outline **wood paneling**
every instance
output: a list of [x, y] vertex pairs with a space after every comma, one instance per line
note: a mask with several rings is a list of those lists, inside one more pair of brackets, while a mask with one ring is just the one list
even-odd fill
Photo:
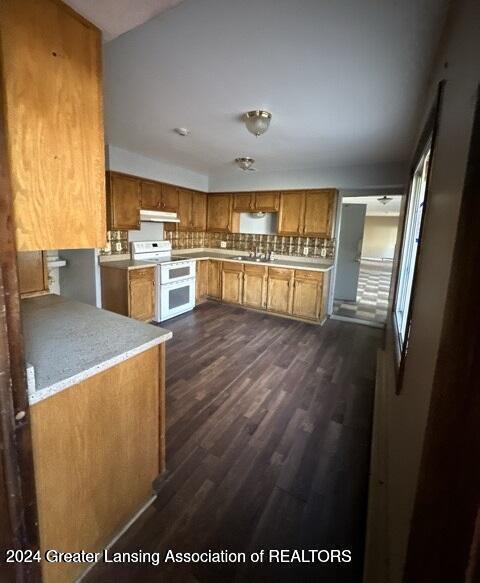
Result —
[[243, 264], [238, 264], [230, 262], [223, 262], [222, 267], [222, 301], [237, 304], [242, 304], [243, 296]]
[[243, 305], [259, 309], [266, 309], [267, 286], [268, 268], [266, 267], [245, 264], [243, 296]]
[[140, 230], [140, 188], [141, 182], [137, 178], [119, 173], [113, 172], [108, 172], [107, 197], [108, 225], [109, 230]]
[[13, 187], [17, 251], [30, 250], [103, 247], [106, 243], [103, 107], [101, 70], [101, 32], [60, 2], [53, 0], [6, 0], [0, 3], [1, 39], [7, 109], [7, 140]]
[[154, 318], [155, 312], [155, 268], [146, 268], [148, 269], [129, 270], [129, 316], [140, 321], [150, 321]]
[[[246, 552], [261, 549], [321, 549], [328, 545], [352, 550], [351, 563], [270, 565], [260, 564], [163, 564], [159, 570], [145, 563], [125, 565], [100, 564], [84, 583], [104, 583], [112, 581], [154, 582], [160, 579], [171, 582], [229, 582], [361, 582], [367, 485], [369, 466], [372, 403], [377, 349], [382, 345], [382, 330], [331, 320], [322, 327], [214, 302], [206, 302], [193, 311], [169, 322], [174, 337], [168, 344], [167, 372], [168, 472], [157, 484], [158, 499], [112, 549], [118, 552], [154, 549], [164, 556], [167, 549], [195, 550], [224, 549]], [[185, 350], [196, 357], [185, 358]]]
[[280, 199], [280, 207], [278, 221], [278, 233], [282, 235], [297, 236], [303, 233], [303, 225], [305, 209], [305, 195], [304, 191], [293, 191], [291, 192], [282, 192]]
[[140, 208], [147, 210], [162, 210], [162, 184], [157, 182], [141, 180], [141, 193]]
[[[43, 551], [49, 549], [100, 551], [126, 522], [148, 501], [152, 494], [152, 482], [159, 474], [159, 444], [160, 426], [159, 393], [160, 379], [159, 348], [155, 347], [145, 352], [38, 403], [31, 408], [32, 432], [38, 503], [41, 547]], [[85, 569], [87, 565], [69, 564], [50, 564], [43, 560], [42, 569], [45, 583], [69, 583]]]
[[254, 211], [255, 205], [255, 193], [242, 193], [238, 194], [233, 194], [233, 210], [237, 212], [250, 212]]
[[48, 279], [47, 260], [46, 253], [41, 251], [32, 251], [30, 252], [19, 252], [17, 255], [17, 260], [19, 283], [19, 290], [21, 295], [36, 294], [49, 291]]
[[303, 233], [305, 236], [328, 237], [332, 236], [335, 197], [336, 191], [332, 190], [319, 190], [317, 191], [306, 191], [305, 196], [305, 213]]
[[267, 310], [284, 314], [291, 314], [292, 310], [292, 290], [294, 274], [294, 271], [289, 269], [273, 268], [269, 268], [268, 280], [267, 303]]
[[280, 195], [278, 191], [265, 191], [261, 192], [257, 192], [255, 196], [255, 210], [260, 212], [275, 212], [279, 210], [280, 202]]
[[154, 318], [155, 310], [155, 267], [131, 270], [114, 268], [105, 263], [101, 267], [102, 301], [102, 307], [107, 310], [143, 321], [149, 321]]
[[208, 260], [197, 260], [196, 265], [196, 304], [200, 303], [208, 294]]
[[221, 262], [213, 260], [208, 260], [208, 296], [217, 299], [221, 299]]

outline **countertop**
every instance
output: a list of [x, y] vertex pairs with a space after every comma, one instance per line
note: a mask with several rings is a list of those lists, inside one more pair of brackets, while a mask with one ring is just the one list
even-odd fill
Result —
[[[250, 264], [274, 267], [280, 267], [325, 272], [333, 269], [333, 263], [327, 260], [317, 260], [310, 258], [292, 258], [286, 259], [283, 257], [269, 261], [245, 261], [245, 263]], [[242, 261], [233, 259], [233, 257], [242, 255], [242, 252], [235, 252], [229, 251], [225, 252], [209, 250], [201, 251], [188, 251], [176, 250], [174, 254], [176, 255], [198, 260], [207, 259], [215, 259], [225, 261], [241, 262]], [[249, 256], [245, 255], [246, 259]]]
[[138, 260], [126, 259], [124, 260], [111, 261], [105, 262], [101, 262], [100, 265], [104, 267], [128, 270], [138, 269], [151, 267], [155, 267], [156, 264], [152, 262]]
[[29, 390], [29, 403], [34, 404], [74, 385], [96, 374], [170, 339], [172, 335], [171, 331], [149, 324], [145, 324], [123, 316], [53, 294], [44, 296], [24, 299], [21, 304], [26, 361], [34, 367], [35, 387]]

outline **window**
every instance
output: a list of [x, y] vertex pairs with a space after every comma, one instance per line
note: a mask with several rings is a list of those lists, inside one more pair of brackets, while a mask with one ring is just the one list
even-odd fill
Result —
[[400, 347], [404, 353], [408, 340], [409, 326], [409, 314], [412, 295], [412, 286], [420, 242], [421, 228], [425, 205], [425, 198], [431, 150], [431, 140], [429, 140], [422, 154], [416, 167], [412, 178], [408, 200], [401, 257], [400, 261], [395, 309], [395, 316]]

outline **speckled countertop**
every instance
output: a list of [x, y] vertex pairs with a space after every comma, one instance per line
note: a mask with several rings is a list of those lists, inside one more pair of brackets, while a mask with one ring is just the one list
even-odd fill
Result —
[[102, 267], [113, 268], [128, 270], [138, 269], [151, 267], [155, 267], [156, 264], [151, 262], [136, 260], [128, 259], [123, 260], [103, 262], [100, 263]]
[[49, 295], [22, 300], [22, 317], [26, 356], [26, 361], [34, 367], [35, 379], [35, 388], [29, 391], [29, 403], [34, 404], [53, 395], [154, 346], [164, 342], [172, 337], [172, 333], [168, 330], [149, 324], [144, 323], [56, 295]]
[[[321, 260], [310, 258], [290, 258], [286, 259], [284, 256], [270, 261], [244, 261], [248, 264], [260, 265], [274, 267], [281, 267], [325, 272], [333, 269], [333, 263], [327, 260]], [[193, 251], [187, 250], [179, 250], [174, 252], [175, 255], [199, 260], [206, 259], [215, 259], [223, 261], [229, 261], [238, 262], [242, 260], [233, 259], [233, 257], [244, 255], [246, 259], [248, 256], [241, 252], [233, 252], [229, 250], [225, 252], [210, 250]]]

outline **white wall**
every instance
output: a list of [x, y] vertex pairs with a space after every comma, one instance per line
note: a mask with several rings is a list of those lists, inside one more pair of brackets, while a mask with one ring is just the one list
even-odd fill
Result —
[[128, 151], [108, 144], [106, 153], [107, 167], [108, 169], [164, 182], [171, 183], [176, 185], [203, 191], [208, 191], [208, 176], [162, 161], [151, 159], [133, 152]]
[[60, 268], [60, 295], [101, 308], [101, 292], [100, 269], [98, 261], [98, 249], [73, 249], [71, 250], [59, 250], [59, 256], [67, 261], [67, 266]]
[[387, 189], [392, 189], [397, 192], [402, 192], [406, 173], [406, 164], [393, 163], [387, 164], [339, 167], [333, 167], [302, 170], [279, 170], [275, 172], [246, 172], [230, 167], [226, 170], [209, 173], [209, 192], [281, 189], [322, 188], [334, 187], [346, 193], [352, 190], [358, 191], [363, 189], [384, 194]]
[[362, 247], [362, 257], [371, 258], [384, 258], [393, 259], [394, 255], [397, 236], [397, 231], [399, 216], [366, 216], [365, 220], [364, 235]]

